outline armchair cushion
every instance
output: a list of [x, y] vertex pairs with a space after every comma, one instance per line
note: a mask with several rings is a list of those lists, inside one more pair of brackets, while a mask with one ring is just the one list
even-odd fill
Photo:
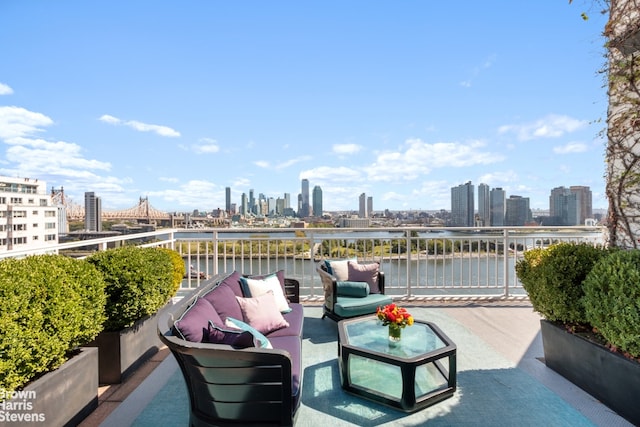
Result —
[[351, 281], [337, 281], [337, 296], [354, 297], [365, 297], [369, 295], [370, 291], [370, 287], [367, 282]]
[[348, 262], [352, 261], [357, 262], [357, 258], [349, 258], [351, 259], [337, 260], [325, 260], [325, 265], [329, 274], [333, 276], [339, 281], [344, 281], [348, 280]]
[[379, 263], [359, 264], [357, 262], [349, 261], [347, 265], [348, 274], [347, 281], [366, 282], [369, 284], [370, 292], [376, 294], [380, 293], [380, 288], [378, 284]]
[[369, 294], [366, 298], [348, 297], [340, 297], [334, 305], [333, 310], [334, 314], [343, 318], [348, 318], [375, 313], [378, 307], [386, 305], [393, 302], [392, 298], [383, 294]]

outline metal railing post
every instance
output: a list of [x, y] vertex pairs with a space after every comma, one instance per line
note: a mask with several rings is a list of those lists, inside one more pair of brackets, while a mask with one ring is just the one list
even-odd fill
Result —
[[214, 230], [212, 234], [213, 254], [213, 274], [215, 275], [219, 274], [218, 261], [218, 231]]
[[406, 265], [406, 287], [407, 297], [412, 297], [411, 280], [411, 262], [412, 258], [411, 253], [411, 231], [407, 230], [405, 233], [406, 245], [407, 260]]
[[509, 231], [506, 227], [503, 231], [504, 258], [503, 267], [504, 292], [504, 297], [509, 297], [509, 253], [510, 255], [509, 248]]

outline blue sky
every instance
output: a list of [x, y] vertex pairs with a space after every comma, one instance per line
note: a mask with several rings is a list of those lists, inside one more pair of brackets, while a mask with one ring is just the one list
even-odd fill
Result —
[[[373, 197], [374, 210], [450, 209], [450, 188], [469, 181], [504, 188], [508, 195], [529, 197], [533, 209], [548, 209], [549, 190], [558, 186], [586, 185], [592, 188], [594, 209], [608, 206], [604, 195], [606, 90], [601, 70], [605, 62], [601, 32], [607, 19], [587, 1], [548, 0], [532, 1], [315, 1], [86, 1], [1, 0], [0, 15], [0, 175], [45, 179], [48, 189], [64, 187], [66, 195], [81, 205], [85, 190], [101, 196], [104, 210], [130, 208], [147, 195], [153, 207], [167, 211], [211, 210], [225, 207], [225, 186], [232, 188], [232, 202], [239, 204], [243, 191], [278, 198], [289, 192], [295, 205], [303, 177], [322, 188], [325, 210], [357, 209], [361, 192]], [[586, 10], [591, 18], [585, 22], [579, 15]]]

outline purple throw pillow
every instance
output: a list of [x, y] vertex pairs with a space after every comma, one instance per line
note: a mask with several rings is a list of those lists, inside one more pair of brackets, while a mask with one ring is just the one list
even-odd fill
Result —
[[348, 264], [348, 281], [355, 282], [367, 282], [369, 285], [371, 293], [381, 293], [378, 284], [379, 263], [359, 264], [357, 262], [349, 261]]
[[243, 316], [233, 290], [228, 284], [221, 283], [201, 298], [203, 298], [210, 302], [219, 315], [223, 322], [223, 324], [227, 317], [240, 318]]
[[273, 292], [271, 291], [254, 298], [246, 298], [236, 297], [241, 310], [241, 317], [245, 322], [265, 335], [271, 332], [285, 327], [289, 327], [289, 323], [284, 318], [278, 308]]
[[194, 303], [189, 306], [179, 319], [174, 322], [174, 331], [175, 335], [185, 340], [193, 342], [207, 342], [209, 339], [209, 323], [210, 321], [222, 324], [222, 320], [212, 305], [206, 300], [202, 298], [198, 298]]

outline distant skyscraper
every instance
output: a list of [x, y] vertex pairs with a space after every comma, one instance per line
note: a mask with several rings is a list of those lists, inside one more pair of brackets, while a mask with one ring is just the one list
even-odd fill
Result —
[[500, 227], [505, 225], [505, 205], [506, 193], [502, 188], [498, 187], [491, 190], [490, 193], [490, 226], [498, 226]]
[[102, 231], [101, 214], [101, 201], [100, 197], [96, 197], [94, 192], [85, 192], [85, 229], [88, 231], [94, 231], [98, 232]]
[[247, 216], [248, 212], [248, 198], [246, 194], [247, 193], [242, 193], [241, 198], [241, 203], [240, 214], [243, 216]]
[[474, 217], [475, 213], [474, 200], [474, 187], [469, 180], [469, 182], [451, 188], [451, 213], [453, 226], [469, 227], [474, 226]]
[[372, 196], [368, 196], [367, 199], [367, 211], [368, 217], [372, 217], [373, 215], [373, 198]]
[[225, 209], [227, 213], [227, 214], [231, 214], [231, 189], [230, 187], [226, 187], [225, 190]]
[[309, 183], [308, 179], [302, 179], [301, 186], [301, 209], [299, 213], [299, 217], [308, 217], [310, 212], [310, 200], [309, 187]]
[[517, 195], [511, 195], [506, 201], [505, 226], [523, 226], [530, 222], [532, 217], [529, 198], [525, 198]]
[[366, 201], [366, 195], [367, 194], [363, 193], [359, 196], [359, 215], [358, 213], [359, 218], [367, 218], [368, 216]]
[[254, 189], [250, 189], [249, 191], [248, 208], [249, 213], [257, 214], [256, 207], [256, 203], [254, 193]]
[[317, 185], [313, 187], [312, 197], [313, 217], [321, 217], [323, 213], [323, 203], [322, 190], [320, 186]]
[[492, 225], [490, 223], [491, 210], [490, 199], [490, 190], [488, 185], [482, 183], [478, 185], [478, 215], [480, 223], [477, 225], [486, 226]]
[[578, 206], [578, 225], [584, 225], [587, 218], [593, 218], [592, 201], [592, 193], [589, 186], [570, 186], [570, 192], [576, 195], [576, 202]]

